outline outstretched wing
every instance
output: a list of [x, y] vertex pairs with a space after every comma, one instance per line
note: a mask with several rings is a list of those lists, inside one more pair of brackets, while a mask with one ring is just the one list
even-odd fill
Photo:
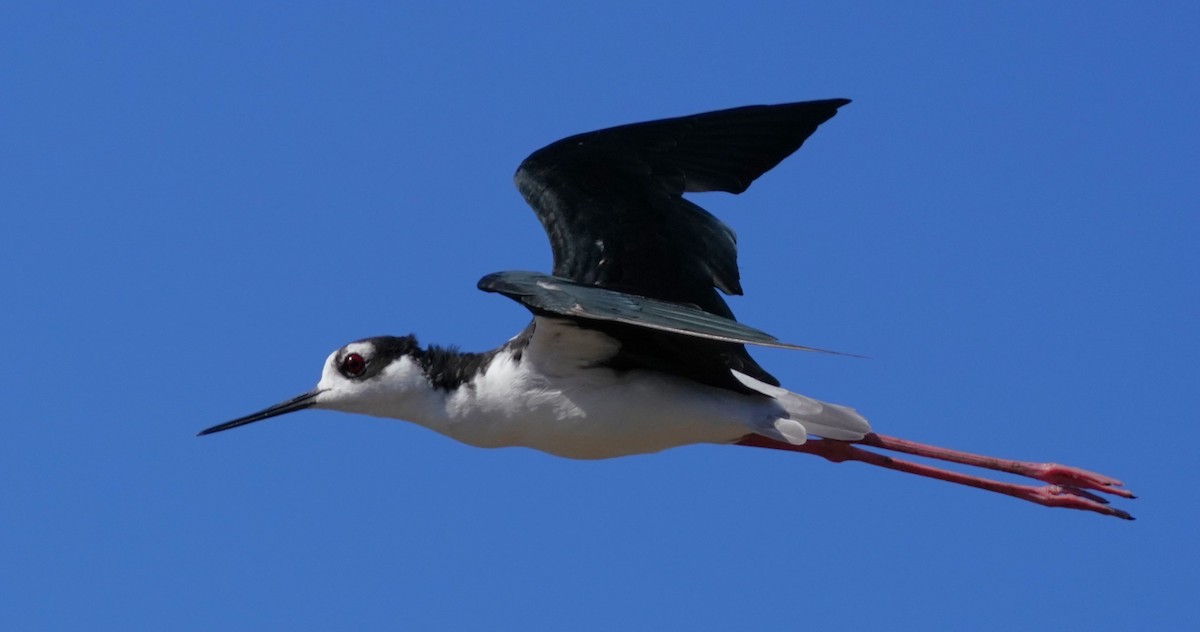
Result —
[[745, 344], [787, 349], [849, 355], [823, 349], [786, 343], [767, 333], [734, 320], [710, 313], [688, 304], [674, 303], [581, 284], [563, 278], [525, 271], [505, 271], [487, 275], [478, 282], [479, 289], [504, 295], [520, 303], [536, 314], [615, 323], [740, 345]]
[[478, 282], [479, 289], [502, 294], [520, 303], [536, 315], [568, 319], [590, 329], [601, 331], [620, 341], [620, 351], [615, 357], [604, 359], [604, 364], [619, 369], [640, 368], [657, 370], [685, 377], [710, 386], [748, 393], [759, 393], [736, 378], [735, 371], [777, 386], [778, 382], [755, 362], [745, 350], [745, 344], [791, 349], [837, 353], [783, 342], [767, 333], [693, 306], [633, 295], [533, 272], [508, 271], [487, 275]]
[[739, 193], [793, 152], [848, 99], [835, 99], [778, 105], [745, 107], [609, 128], [566, 138], [532, 153], [517, 170], [514, 181], [548, 233], [554, 257], [553, 275], [580, 283], [663, 300], [694, 304], [706, 311], [728, 317], [733, 316], [714, 288], [729, 294], [741, 294], [734, 232], [715, 217], [682, 197], [684, 192], [721, 191]]
[[[780, 384], [749, 355], [743, 345], [775, 340], [759, 331], [740, 327], [717, 289], [729, 294], [741, 294], [734, 232], [703, 209], [682, 197], [685, 192], [720, 191], [739, 193], [793, 152], [848, 100], [836, 99], [776, 105], [745, 107], [609, 128], [562, 139], [533, 153], [518, 167], [514, 182], [547, 231], [554, 257], [553, 275], [573, 283], [566, 294], [541, 289], [523, 298], [481, 281], [481, 289], [504, 292], [538, 313], [574, 318], [621, 340], [620, 361], [631, 367], [659, 369], [719, 387], [746, 392], [746, 387], [731, 376], [730, 368], [775, 386]], [[696, 310], [658, 309], [647, 319], [644, 307], [661, 303], [644, 303], [640, 314], [614, 302], [617, 295], [587, 295], [583, 312], [568, 314], [554, 310], [559, 301], [577, 300], [588, 285], [626, 295], [624, 302], [636, 297], [696, 306]], [[505, 279], [486, 276], [497, 284]], [[719, 319], [704, 319], [704, 312]]]

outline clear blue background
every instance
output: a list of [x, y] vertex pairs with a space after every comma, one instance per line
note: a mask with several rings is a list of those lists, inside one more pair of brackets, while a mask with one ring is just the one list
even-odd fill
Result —
[[[1197, 216], [1198, 11], [1193, 3], [698, 3], [543, 3], [410, 6], [329, 3], [8, 3], [0, 13], [0, 322], [5, 359], [0, 364], [0, 627], [7, 630], [628, 629], [1179, 629], [1200, 627], [1196, 483], [1200, 229]], [[855, 99], [798, 153], [740, 197], [712, 194], [697, 199], [739, 231], [746, 297], [731, 301], [742, 320], [796, 342], [867, 354], [870, 361], [761, 350], [759, 358], [793, 389], [860, 408], [882, 432], [996, 455], [1066, 462], [1122, 477], [1143, 498], [1126, 503], [1137, 523], [1034, 505], [864, 466], [743, 448], [704, 446], [605, 462], [572, 462], [520, 449], [474, 450], [409, 424], [312, 411], [199, 440], [194, 432], [310, 388], [328, 351], [373, 334], [418, 332], [423, 340], [485, 350], [515, 333], [528, 317], [516, 304], [474, 290], [477, 277], [499, 269], [548, 269], [550, 255], [540, 228], [511, 185], [510, 173], [528, 152], [565, 135], [611, 125], [731, 106], [832, 97]]]

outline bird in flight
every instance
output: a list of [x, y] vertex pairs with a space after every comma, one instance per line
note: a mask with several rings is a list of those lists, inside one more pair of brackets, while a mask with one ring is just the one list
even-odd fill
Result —
[[[372, 337], [349, 343], [329, 355], [314, 389], [261, 411], [203, 430], [203, 436], [311, 407], [407, 420], [471, 445], [483, 447], [523, 446], [570, 458], [596, 459], [646, 453], [697, 443], [740, 445], [813, 454], [834, 462], [855, 461], [992, 491], [1048, 506], [1087, 510], [1128, 520], [1131, 515], [1110, 505], [1099, 493], [1132, 498], [1120, 481], [1076, 468], [987, 457], [875, 434], [865, 418], [850, 407], [824, 402], [787, 390], [749, 355], [745, 345], [823, 351], [788, 343], [738, 322], [720, 294], [741, 294], [734, 231], [683, 195], [714, 190], [737, 194], [794, 152], [849, 100], [834, 99], [764, 106], [750, 106], [608, 128], [565, 138], [534, 152], [517, 168], [515, 184], [546, 230], [554, 254], [552, 275], [509, 270], [483, 276], [477, 287], [516, 300], [533, 314], [530, 325], [495, 350], [475, 354], [419, 343], [413, 335]], [[1003, 482], [892, 457], [867, 447], [1015, 474], [1043, 482], [1039, 486]]]

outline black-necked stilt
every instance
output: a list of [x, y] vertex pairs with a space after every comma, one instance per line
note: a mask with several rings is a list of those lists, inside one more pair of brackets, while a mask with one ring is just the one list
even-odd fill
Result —
[[[684, 192], [723, 191], [737, 194], [792, 153], [848, 100], [837, 99], [768, 106], [753, 106], [616, 127], [565, 138], [533, 153], [518, 167], [515, 183], [547, 231], [554, 254], [553, 276], [526, 272], [502, 272], [483, 277], [478, 288], [513, 298], [533, 313], [533, 323], [507, 343], [487, 353], [463, 353], [450, 349], [420, 346], [413, 336], [371, 338], [350, 343], [330, 355], [315, 389], [265, 410], [201, 431], [209, 434], [310, 407], [408, 420], [469, 444], [483, 447], [524, 446], [567, 457], [593, 459], [652, 452], [695, 443], [737, 444], [817, 454], [833, 461], [854, 460], [994, 491], [1046, 505], [1082, 509], [1128, 519], [1132, 518], [1087, 489], [1132, 498], [1119, 481], [1075, 468], [985, 457], [877, 435], [855, 410], [788, 392], [747, 353], [746, 344], [809, 350], [738, 323], [718, 292], [741, 294], [734, 233], [713, 216], [683, 197]], [[1042, 487], [1004, 483], [883, 456], [856, 446], [864, 445], [1027, 476], [1048, 483]]]

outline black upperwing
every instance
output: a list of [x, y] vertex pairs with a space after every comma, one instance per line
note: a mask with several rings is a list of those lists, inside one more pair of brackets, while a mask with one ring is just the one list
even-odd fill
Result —
[[770, 334], [692, 305], [659, 300], [620, 292], [534, 272], [506, 271], [487, 275], [478, 282], [479, 289], [504, 295], [520, 303], [536, 315], [568, 318], [621, 340], [621, 349], [616, 357], [604, 360], [612, 368], [649, 368], [687, 377], [701, 383], [742, 392], [753, 392], [734, 377], [728, 369], [734, 369], [758, 379], [778, 384], [748, 356], [743, 346], [747, 344], [770, 347], [847, 355], [854, 355], [782, 342]]
[[[699, 310], [733, 321], [734, 315], [717, 291], [742, 294], [736, 256], [736, 237], [732, 230], [699, 206], [683, 198], [685, 192], [723, 191], [737, 194], [792, 153], [848, 100], [835, 99], [766, 106], [751, 106], [609, 128], [565, 138], [536, 151], [521, 163], [513, 179], [548, 234], [554, 257], [553, 275], [580, 284], [668, 302], [695, 305]], [[775, 385], [779, 382], [758, 365], [741, 346], [746, 340], [700, 340], [693, 336], [657, 335], [645, 323], [592, 320], [591, 324], [619, 336], [634, 363], [674, 371], [695, 365], [698, 381], [739, 390], [741, 385], [730, 381], [728, 367]]]
[[582, 284], [558, 277], [527, 271], [505, 271], [486, 275], [477, 283], [479, 289], [504, 295], [520, 303], [535, 314], [616, 323], [692, 337], [731, 343], [845, 355], [855, 355], [812, 347], [786, 343], [767, 333], [734, 320], [710, 313], [692, 305], [663, 301]]
[[714, 287], [728, 294], [741, 294], [734, 233], [718, 219], [681, 196], [686, 192], [721, 191], [741, 194], [756, 179], [798, 149], [807, 138], [849, 100], [839, 99], [768, 106], [752, 106], [616, 127], [569, 137], [536, 151], [523, 162], [514, 176], [517, 187], [539, 218], [550, 239], [554, 257], [553, 275], [580, 282], [658, 299], [695, 304], [710, 312], [732, 316]]

